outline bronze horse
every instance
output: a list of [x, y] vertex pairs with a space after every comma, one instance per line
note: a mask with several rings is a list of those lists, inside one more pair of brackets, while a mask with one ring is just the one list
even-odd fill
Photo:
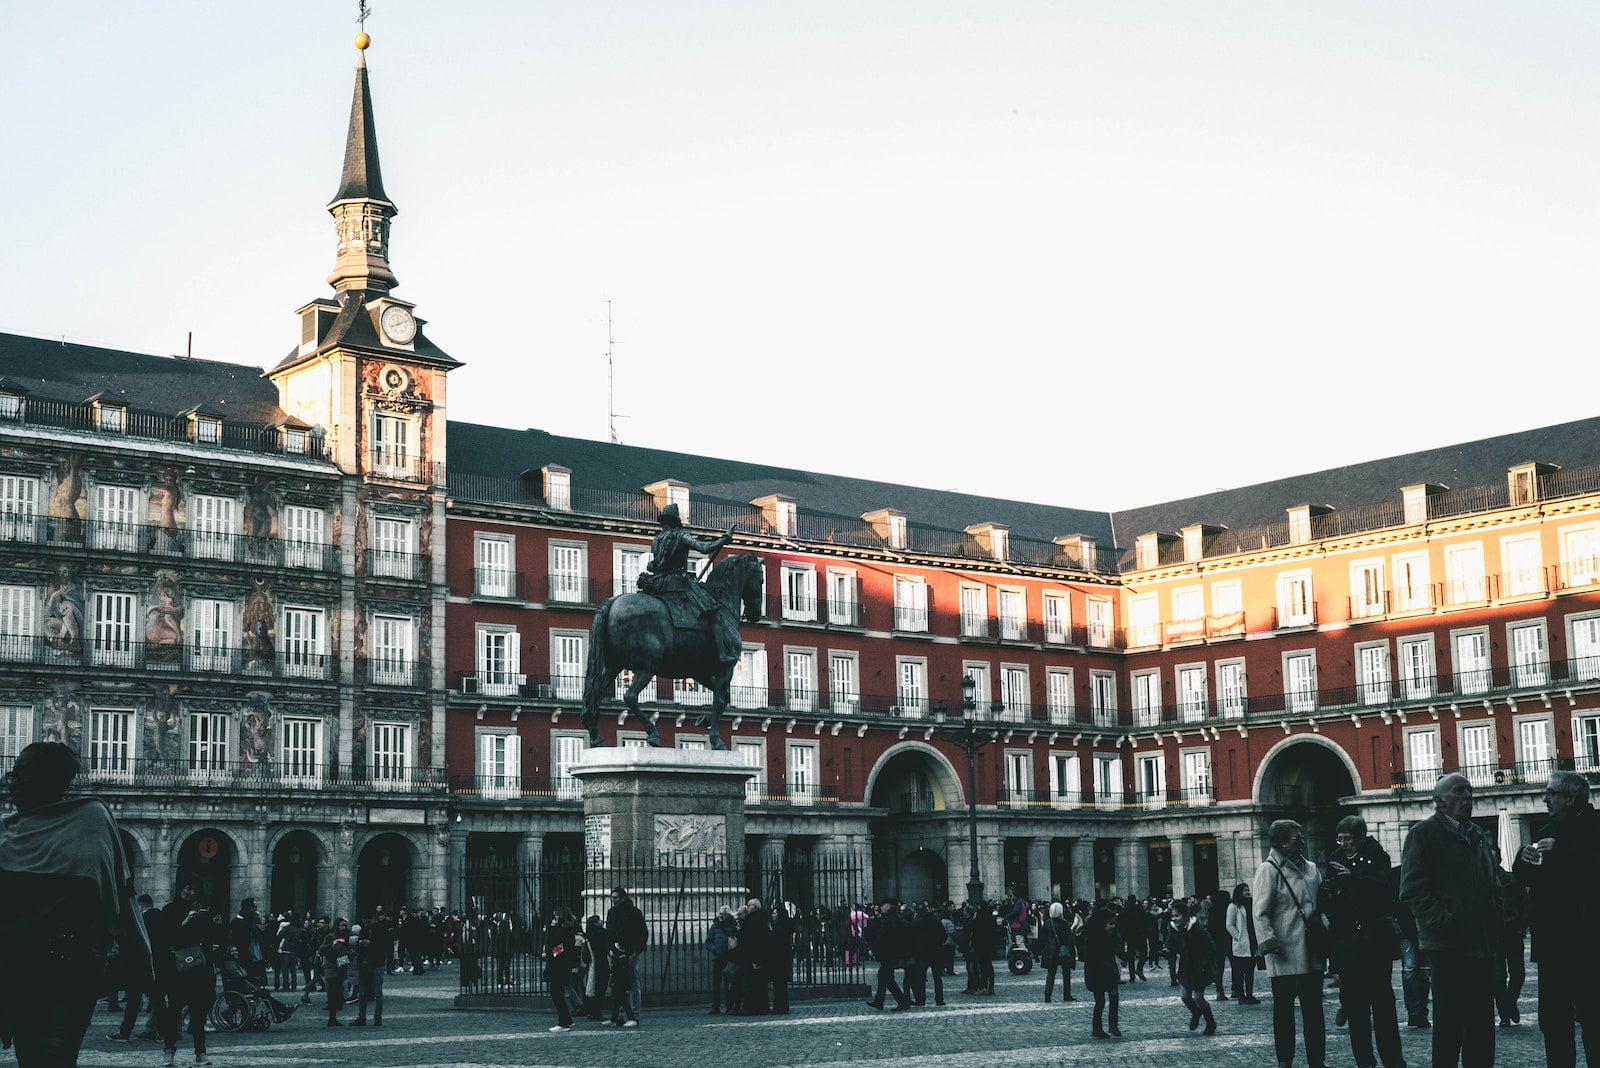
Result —
[[[634, 675], [622, 698], [626, 707], [646, 728], [648, 745], [659, 746], [660, 739], [653, 722], [639, 712], [638, 694], [658, 677], [692, 679], [712, 692], [713, 701], [707, 718], [711, 749], [726, 750], [720, 735], [720, 717], [730, 700], [729, 687], [736, 664], [722, 664], [718, 659], [711, 631], [674, 628], [665, 602], [656, 596], [636, 592], [611, 597], [598, 608], [591, 630], [584, 690], [582, 719], [592, 746], [606, 745], [598, 730], [599, 705], [623, 669]], [[729, 557], [713, 568], [704, 588], [723, 610], [739, 617], [741, 606], [747, 624], [760, 620], [764, 570], [760, 557], [749, 554]]]

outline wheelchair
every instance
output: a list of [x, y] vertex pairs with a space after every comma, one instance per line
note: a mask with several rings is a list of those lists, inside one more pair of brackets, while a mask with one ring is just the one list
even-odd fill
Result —
[[261, 988], [245, 983], [232, 983], [225, 977], [223, 990], [215, 999], [208, 1013], [208, 1020], [215, 1030], [224, 1032], [265, 1031], [274, 1023], [285, 1023], [293, 1014], [299, 1005], [285, 1005]]

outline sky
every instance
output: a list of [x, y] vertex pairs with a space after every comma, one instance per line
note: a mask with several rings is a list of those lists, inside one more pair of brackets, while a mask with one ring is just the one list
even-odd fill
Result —
[[[1264, 0], [807, 0], [803, 3], [373, 0], [368, 57], [385, 186], [397, 206], [390, 261], [432, 340], [466, 365], [450, 374], [450, 418], [632, 444], [1083, 509], [1134, 507], [1597, 414], [1591, 393], [1600, 256], [1600, 5], [1426, 0], [1289, 4]], [[0, 331], [158, 354], [184, 353], [271, 367], [298, 341], [295, 308], [326, 294], [335, 246], [326, 204], [337, 188], [355, 63], [356, 0], [38, 4], [0, 1]]]

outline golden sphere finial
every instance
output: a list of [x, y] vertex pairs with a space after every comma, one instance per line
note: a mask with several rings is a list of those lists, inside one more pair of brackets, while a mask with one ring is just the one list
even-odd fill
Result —
[[354, 37], [354, 42], [356, 49], [364, 51], [369, 47], [371, 40], [370, 36], [365, 32], [360, 32]]

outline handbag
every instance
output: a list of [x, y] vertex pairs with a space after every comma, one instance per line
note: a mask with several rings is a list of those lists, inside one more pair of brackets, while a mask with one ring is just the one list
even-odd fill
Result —
[[1268, 863], [1272, 864], [1289, 893], [1294, 906], [1304, 925], [1307, 951], [1310, 958], [1327, 962], [1331, 950], [1329, 934], [1320, 914], [1315, 912], [1308, 915], [1301, 906], [1297, 895], [1278, 864], [1269, 858]]
[[202, 945], [187, 946], [173, 949], [174, 964], [177, 972], [184, 973], [192, 971], [205, 965], [206, 959]]

